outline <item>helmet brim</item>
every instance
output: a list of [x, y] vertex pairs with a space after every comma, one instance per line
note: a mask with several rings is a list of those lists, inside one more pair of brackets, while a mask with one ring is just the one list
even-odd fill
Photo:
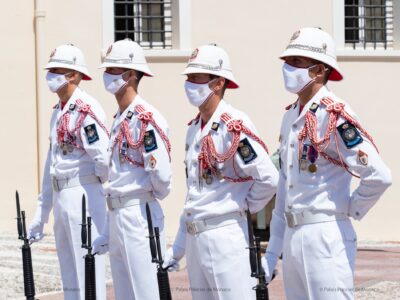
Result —
[[99, 69], [114, 67], [115, 68], [119, 68], [130, 69], [138, 71], [143, 72], [145, 76], [152, 77], [154, 76], [150, 69], [147, 65], [147, 63], [139, 64], [121, 64], [109, 62], [103, 62], [99, 67]]
[[341, 70], [335, 58], [326, 55], [321, 53], [310, 53], [310, 51], [307, 51], [299, 49], [287, 49], [280, 55], [279, 59], [285, 59], [286, 57], [293, 56], [298, 56], [310, 58], [321, 62], [328, 65], [332, 68], [332, 70], [329, 77], [328, 76], [328, 80], [335, 81], [339, 81], [343, 79], [343, 75]]
[[46, 70], [53, 68], [63, 68], [80, 72], [83, 75], [82, 80], [92, 80], [92, 78], [86, 67], [81, 66], [77, 65], [65, 64], [57, 62], [50, 62], [43, 68]]
[[222, 77], [228, 80], [229, 81], [226, 87], [226, 88], [230, 89], [234, 89], [239, 88], [239, 86], [236, 80], [233, 76], [231, 72], [225, 71], [224, 70], [220, 71], [214, 71], [197, 68], [192, 67], [188, 67], [180, 74], [185, 75], [194, 74], [198, 73], [199, 74], [208, 74]]

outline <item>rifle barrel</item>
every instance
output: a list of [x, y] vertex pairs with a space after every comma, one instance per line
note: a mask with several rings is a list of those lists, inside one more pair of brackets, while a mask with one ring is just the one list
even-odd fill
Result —
[[149, 237], [149, 242], [152, 259], [152, 262], [157, 262], [157, 249], [154, 234], [154, 229], [153, 229], [151, 213], [150, 208], [148, 203], [146, 203], [146, 213], [148, 225]]
[[251, 215], [249, 210], [246, 211], [247, 217], [248, 228], [249, 242], [249, 256], [251, 271], [251, 277], [256, 277], [257, 273], [257, 269], [256, 252], [254, 240], [254, 236], [253, 227], [251, 219]]
[[23, 232], [21, 218], [21, 214], [20, 205], [19, 194], [17, 190], [16, 192], [16, 200], [17, 218], [17, 223], [18, 239], [23, 239]]
[[86, 225], [87, 227], [86, 218], [86, 201], [85, 196], [83, 193], [82, 200], [82, 212], [81, 237], [81, 247], [83, 248], [87, 248], [87, 230]]

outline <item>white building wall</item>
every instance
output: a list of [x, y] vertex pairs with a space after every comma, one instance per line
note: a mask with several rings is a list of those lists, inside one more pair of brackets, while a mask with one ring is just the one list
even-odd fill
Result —
[[[331, 33], [337, 20], [333, 18], [333, 1], [305, 0], [292, 1], [288, 0], [274, 1], [191, 0], [190, 16], [191, 32], [190, 38], [192, 48], [212, 42], [226, 49], [230, 56], [234, 73], [241, 86], [239, 90], [231, 90], [226, 93], [226, 100], [250, 115], [272, 152], [278, 147], [279, 128], [284, 108], [296, 99], [284, 90], [281, 73], [282, 62], [277, 58], [286, 46], [293, 32], [302, 27], [318, 26]], [[18, 184], [24, 189], [25, 202], [31, 201], [28, 214], [33, 216], [37, 185], [36, 139], [35, 132], [35, 108], [33, 7], [27, 8], [25, 13], [12, 2], [7, 2], [7, 9], [1, 11], [1, 36], [3, 40], [11, 38], [20, 46], [17, 51], [14, 45], [2, 44], [9, 57], [1, 59], [9, 67], [0, 74], [1, 82], [6, 83], [2, 100], [4, 111], [23, 111], [23, 120], [15, 125], [13, 132], [2, 133], [15, 117], [11, 114], [3, 112], [1, 120], [1, 137], [3, 142], [11, 139], [16, 144], [20, 144], [20, 133], [29, 130], [23, 146], [11, 148], [0, 147], [0, 154], [4, 159], [7, 172], [3, 172], [0, 176], [6, 209], [0, 212], [3, 227], [13, 231], [14, 221], [5, 217], [13, 212], [13, 191]], [[361, 118], [365, 126], [375, 138], [383, 157], [393, 172], [394, 184], [367, 217], [361, 222], [355, 222], [360, 239], [389, 240], [400, 240], [397, 230], [400, 224], [397, 213], [400, 209], [400, 204], [394, 196], [400, 193], [398, 178], [400, 167], [397, 157], [398, 138], [397, 127], [397, 83], [400, 55], [383, 58], [338, 58], [346, 79], [328, 86], [350, 103]], [[168, 236], [173, 236], [176, 231], [179, 217], [185, 197], [184, 150], [187, 123], [197, 112], [186, 100], [183, 88], [185, 77], [180, 75], [186, 64], [186, 58], [151, 57], [148, 62], [156, 77], [143, 79], [139, 91], [143, 97], [155, 105], [165, 116], [171, 128], [172, 136], [173, 189], [171, 194], [163, 203], [165, 211]], [[94, 79], [92, 82], [83, 82], [82, 87], [98, 99], [107, 111], [110, 125], [117, 106], [114, 97], [103, 90], [102, 71], [97, 69], [100, 62], [103, 39], [103, 21], [102, 1], [94, 0], [77, 1], [41, 0], [41, 5], [46, 14], [43, 24], [43, 53], [39, 53], [39, 60], [45, 63], [52, 49], [61, 43], [72, 42], [83, 50]], [[43, 96], [39, 101], [40, 112], [38, 122], [40, 130], [38, 138], [40, 153], [39, 171], [41, 175], [47, 148], [48, 125], [52, 107], [57, 100], [47, 89], [42, 70], [38, 87], [43, 89]], [[14, 64], [12, 58], [22, 54], [23, 60]], [[26, 82], [24, 89], [20, 87], [21, 81]]]

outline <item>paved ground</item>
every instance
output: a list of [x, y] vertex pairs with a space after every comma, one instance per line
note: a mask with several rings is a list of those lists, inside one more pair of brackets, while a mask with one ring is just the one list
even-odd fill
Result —
[[[357, 260], [355, 281], [356, 289], [356, 299], [368, 299], [391, 300], [400, 299], [400, 242], [382, 243], [361, 242], [359, 247]], [[34, 245], [33, 254], [37, 297], [41, 300], [62, 300], [60, 275], [52, 237], [48, 237], [38, 245]], [[23, 288], [20, 250], [18, 249], [19, 241], [16, 240], [14, 235], [3, 234], [0, 238], [0, 287], [2, 291], [0, 299], [23, 299]], [[191, 300], [187, 276], [185, 267], [180, 272], [170, 273], [171, 288], [174, 300]], [[279, 274], [276, 279], [269, 285], [270, 300], [284, 299], [282, 278]], [[109, 280], [108, 293], [107, 299], [114, 300], [110, 274], [109, 265], [107, 275]]]

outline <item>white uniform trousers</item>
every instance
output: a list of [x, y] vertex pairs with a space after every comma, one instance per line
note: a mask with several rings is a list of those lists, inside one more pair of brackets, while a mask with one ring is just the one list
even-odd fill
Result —
[[[156, 264], [152, 262], [148, 236], [149, 236], [145, 204], [141, 204], [122, 208], [118, 208], [114, 209], [109, 212], [109, 250], [114, 289], [115, 296], [116, 300], [158, 300], [159, 296]], [[162, 247], [162, 256], [165, 252], [164, 221], [164, 216], [160, 205], [156, 200], [149, 203], [151, 211], [153, 227], [159, 227], [161, 237], [160, 240]]]
[[284, 239], [283, 258], [283, 276], [286, 296], [288, 300], [330, 300], [353, 299], [353, 282], [355, 262], [357, 248], [356, 235], [350, 220], [343, 220], [339, 221], [335, 221], [303, 225], [293, 228], [286, 227]]
[[189, 277], [191, 291], [193, 300], [236, 300], [255, 299], [255, 293], [252, 289], [256, 284], [256, 280], [250, 276], [251, 273], [249, 260], [248, 239], [247, 223], [245, 219], [239, 223], [229, 225], [210, 230], [205, 231], [195, 235], [187, 234], [186, 245], [187, 268]]
[[[92, 216], [92, 241], [98, 236], [98, 232], [102, 230], [105, 222], [106, 212], [105, 196], [101, 183], [95, 183], [64, 189], [58, 192], [53, 192], [54, 214], [54, 231], [57, 253], [59, 260], [65, 300], [84, 300], [85, 290], [84, 255], [87, 254], [87, 250], [81, 248], [81, 236], [82, 212], [82, 195], [85, 194], [86, 198], [86, 202], [87, 216]], [[106, 299], [105, 272], [104, 257], [100, 256], [96, 256], [96, 291], [97, 299]]]

